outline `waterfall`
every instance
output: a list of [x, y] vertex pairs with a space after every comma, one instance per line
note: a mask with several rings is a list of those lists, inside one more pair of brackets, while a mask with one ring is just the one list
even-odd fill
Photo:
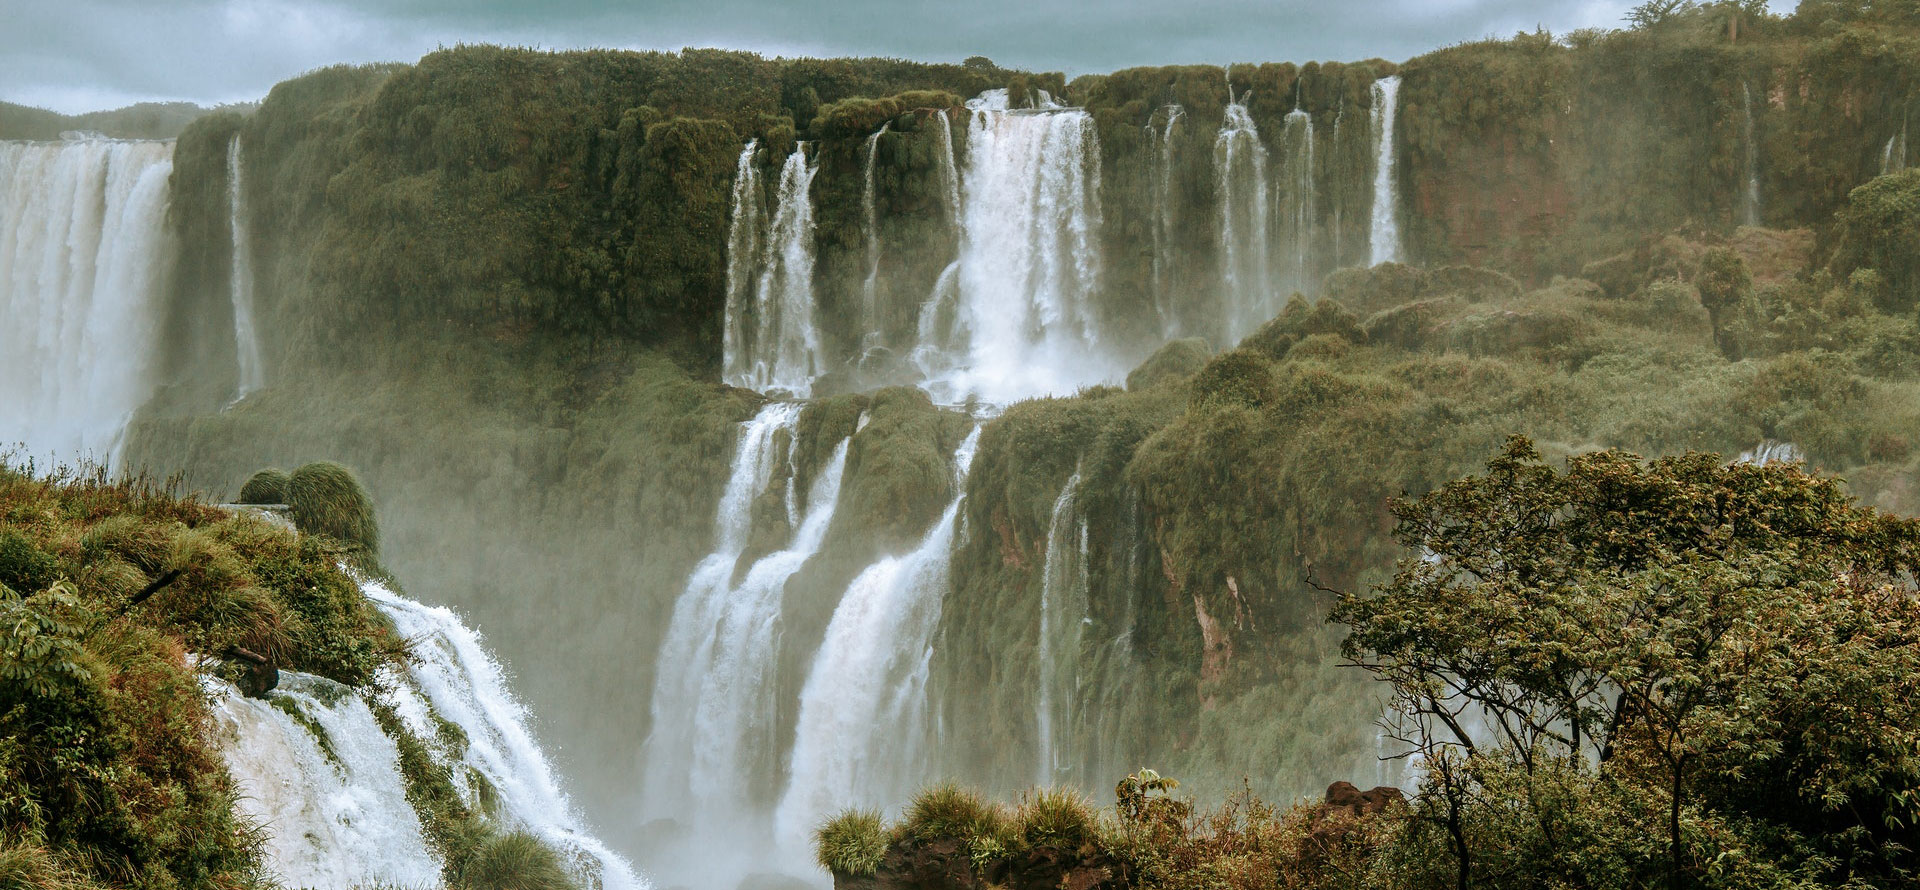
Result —
[[1745, 226], [1759, 226], [1761, 222], [1761, 186], [1758, 162], [1758, 154], [1751, 92], [1748, 84], [1742, 82], [1743, 107], [1744, 185], [1740, 201], [1739, 224]]
[[[501, 829], [532, 832], [561, 854], [562, 863], [582, 886], [618, 890], [646, 888], [627, 863], [584, 829], [529, 730], [527, 714], [506, 688], [503, 671], [488, 655], [478, 635], [447, 609], [422, 606], [378, 582], [366, 581], [361, 590], [409, 642], [415, 660], [404, 670], [389, 669], [374, 689], [358, 691], [322, 678], [287, 671], [267, 700], [246, 699], [226, 682], [208, 679], [221, 754], [240, 791], [239, 811], [266, 830], [266, 866], [283, 885], [333, 890], [367, 886], [423, 887], [440, 885], [440, 863], [425, 841], [418, 815], [408, 801], [397, 746], [368, 707], [369, 696], [392, 708], [405, 730], [455, 773], [457, 790]], [[442, 725], [458, 727], [460, 741], [449, 741]]]
[[944, 379], [929, 381], [928, 388], [943, 397], [978, 396], [990, 402], [1005, 402], [1033, 395], [1070, 392], [1084, 385], [1116, 378], [1126, 371], [1125, 357], [1113, 355], [1103, 341], [1096, 298], [1100, 266], [1099, 148], [1093, 118], [1082, 109], [1058, 107], [1040, 93], [1041, 111], [1010, 110], [1005, 90], [994, 90], [970, 102], [969, 138], [963, 189], [961, 256], [956, 279], [959, 325], [967, 334], [964, 354], [948, 354]]
[[1904, 171], [1907, 167], [1907, 122], [1903, 116], [1902, 126], [1896, 134], [1890, 136], [1883, 151], [1880, 174], [1884, 176]]
[[[1344, 221], [1347, 184], [1344, 177], [1335, 172], [1333, 176], [1330, 229], [1330, 268], [1344, 268], [1344, 245], [1346, 240]], [[1330, 144], [1337, 166], [1344, 153], [1342, 138], [1346, 103], [1343, 95], [1336, 111]]]
[[242, 138], [236, 132], [230, 142], [227, 156], [232, 254], [230, 285], [237, 359], [237, 387], [234, 401], [238, 401], [264, 386], [264, 369], [255, 321], [254, 278], [250, 237], [251, 233], [243, 177]]
[[885, 345], [882, 320], [878, 300], [878, 283], [881, 252], [879, 238], [876, 204], [875, 168], [879, 143], [890, 127], [890, 121], [866, 140], [862, 200], [867, 268], [867, 274], [863, 284], [863, 308], [866, 331], [863, 337], [863, 345], [869, 347]]
[[1076, 498], [1082, 478], [1077, 471], [1063, 488], [1052, 509], [1042, 575], [1036, 658], [1038, 669], [1035, 721], [1039, 759], [1035, 782], [1042, 787], [1054, 786], [1060, 773], [1070, 770], [1054, 727], [1071, 724], [1077, 692], [1077, 661], [1085, 626], [1088, 622], [1087, 529], [1084, 517], [1076, 517]]
[[760, 223], [758, 175], [752, 162], [758, 144], [750, 142], [737, 161], [729, 239], [727, 311], [724, 353], [726, 382], [738, 386], [804, 397], [810, 394], [813, 378], [820, 373], [822, 362], [813, 288], [815, 226], [809, 189], [818, 166], [808, 160], [805, 143], [799, 143], [783, 165], [774, 215], [763, 231]]
[[[1316, 188], [1314, 164], [1314, 127], [1311, 115], [1296, 108], [1283, 119], [1282, 144], [1285, 154], [1285, 178], [1282, 184], [1282, 213], [1286, 242], [1289, 248], [1290, 280], [1292, 291], [1310, 292], [1315, 286], [1312, 265], [1314, 256], [1312, 244], [1316, 217]], [[1255, 324], [1262, 323], [1278, 314], [1279, 305], [1265, 306]]]
[[238, 792], [237, 812], [265, 830], [265, 866], [284, 886], [339, 890], [363, 886], [426, 887], [440, 884], [440, 864], [425, 842], [418, 817], [406, 798], [395, 742], [385, 735], [365, 701], [349, 688], [323, 678], [283, 671], [270, 700], [244, 698], [231, 684], [207, 679], [220, 751]]
[[150, 369], [157, 347], [159, 288], [166, 256], [163, 225], [167, 204], [172, 142], [84, 138], [52, 143], [0, 142], [0, 320], [0, 448], [23, 444], [29, 457], [70, 461], [82, 457], [113, 464], [127, 422], [153, 391]]
[[1221, 210], [1221, 239], [1224, 345], [1236, 343], [1273, 315], [1268, 252], [1267, 153], [1246, 105], [1247, 95], [1227, 105], [1224, 122], [1215, 140], [1215, 161]]
[[1370, 233], [1370, 260], [1372, 264], [1402, 261], [1398, 227], [1398, 172], [1396, 166], [1396, 116], [1400, 78], [1396, 75], [1378, 79], [1373, 86], [1373, 135], [1376, 153]]
[[786, 850], [805, 854], [811, 831], [820, 820], [846, 806], [883, 807], [900, 803], [930, 776], [925, 765], [930, 745], [927, 688], [934, 636], [949, 586], [949, 568], [966, 479], [981, 432], [977, 426], [957, 449], [953, 459], [956, 496], [918, 546], [910, 553], [882, 558], [856, 577], [840, 600], [801, 693], [797, 733], [792, 755], [791, 782], [776, 812], [777, 834]]
[[938, 119], [937, 130], [939, 137], [939, 173], [942, 196], [950, 227], [957, 233], [961, 225], [961, 208], [960, 174], [957, 166], [955, 146], [952, 134], [952, 124], [946, 111], [936, 114]]
[[841, 441], [814, 481], [788, 548], [757, 559], [738, 583], [731, 583], [749, 525], [747, 511], [753, 495], [765, 485], [771, 430], [792, 430], [798, 411], [767, 409], [746, 427], [716, 525], [717, 550], [700, 564], [677, 604], [659, 663], [653, 707], [654, 732], [646, 747], [648, 809], [659, 816], [689, 823], [697, 837], [710, 838], [760, 824], [759, 802], [774, 781], [782, 748], [774, 727], [779, 681], [777, 664], [786, 583], [820, 550], [834, 514], [851, 439]]
[[561, 788], [549, 762], [530, 731], [526, 711], [507, 689], [504, 672], [485, 649], [480, 637], [448, 609], [425, 606], [402, 597], [380, 582], [364, 582], [361, 589], [409, 643], [414, 658], [403, 677], [389, 677], [384, 684], [398, 713], [414, 736], [431, 739], [443, 720], [459, 727], [466, 742], [458, 762], [485, 780], [497, 805], [496, 818], [508, 828], [533, 833], [561, 853], [563, 862], [584, 886], [616, 890], [638, 890], [645, 887], [624, 860], [587, 831]]
[[758, 170], [754, 162], [759, 146], [756, 139], [747, 143], [737, 161], [732, 193], [727, 260], [727, 286], [723, 346], [723, 374], [729, 382], [745, 382], [751, 377], [755, 286], [762, 253], [762, 202]]
[[1147, 133], [1155, 151], [1151, 172], [1152, 230], [1152, 284], [1156, 310], [1160, 318], [1163, 339], [1178, 337], [1179, 326], [1169, 282], [1173, 247], [1174, 217], [1173, 174], [1173, 137], [1176, 127], [1184, 117], [1184, 107], [1178, 104], [1169, 104], [1161, 109], [1162, 123], [1157, 133], [1151, 123], [1147, 127]]
[[674, 607], [659, 655], [651, 706], [652, 730], [645, 746], [645, 787], [649, 812], [667, 819], [683, 815], [694, 805], [698, 791], [690, 774], [693, 751], [699, 742], [691, 717], [697, 707], [704, 673], [696, 666], [711, 658], [713, 633], [723, 616], [734, 571], [744, 551], [751, 526], [753, 500], [769, 484], [778, 455], [774, 443], [783, 434], [790, 437], [800, 417], [799, 404], [771, 402], [742, 427], [715, 520], [713, 551], [698, 564]]

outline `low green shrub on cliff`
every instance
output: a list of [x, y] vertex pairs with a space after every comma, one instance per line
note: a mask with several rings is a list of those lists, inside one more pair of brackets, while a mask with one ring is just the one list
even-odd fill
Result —
[[379, 551], [379, 530], [371, 499], [353, 471], [337, 463], [323, 461], [306, 464], [291, 473], [285, 485], [285, 494], [296, 524], [306, 533], [326, 536], [355, 548], [369, 558], [377, 560]]
[[238, 494], [237, 503], [258, 505], [287, 504], [288, 488], [291, 477], [286, 471], [275, 468], [268, 468], [259, 471], [249, 477]]
[[228, 514], [139, 480], [112, 483], [97, 469], [37, 476], [0, 464], [0, 532], [10, 568], [0, 594], [0, 821], [8, 828], [0, 849], [0, 869], [19, 886], [56, 888], [100, 885], [165, 890], [246, 886], [259, 883], [259, 836], [233, 815], [234, 790], [213, 746], [207, 700], [189, 657], [215, 667], [238, 646], [281, 666], [360, 685], [400, 655], [399, 643], [338, 567], [333, 550], [248, 516]]
[[875, 873], [888, 848], [889, 838], [883, 818], [878, 811], [849, 809], [827, 821], [816, 832], [816, 858], [821, 866], [836, 875], [863, 876]]

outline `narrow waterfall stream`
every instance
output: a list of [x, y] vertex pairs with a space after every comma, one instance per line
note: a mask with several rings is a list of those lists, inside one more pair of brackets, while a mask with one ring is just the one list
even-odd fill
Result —
[[1400, 78], [1396, 75], [1379, 79], [1373, 86], [1373, 138], [1376, 146], [1370, 236], [1371, 264], [1401, 261], [1401, 252], [1398, 219], [1398, 172], [1396, 167], [1397, 109]]
[[[1312, 116], [1303, 110], [1296, 109], [1285, 117], [1282, 130], [1283, 174], [1278, 185], [1282, 225], [1281, 239], [1286, 248], [1286, 282], [1290, 292], [1312, 293], [1318, 288], [1314, 271], [1317, 212], [1317, 191], [1315, 159], [1315, 134]], [[1270, 291], [1268, 300], [1258, 307], [1257, 316], [1262, 322], [1278, 313], [1284, 294]]]
[[250, 216], [248, 210], [241, 137], [237, 132], [230, 141], [228, 152], [228, 174], [232, 252], [230, 287], [237, 360], [236, 402], [264, 386], [265, 374], [256, 321]]
[[1160, 320], [1162, 336], [1169, 339], [1179, 336], [1180, 325], [1174, 302], [1172, 282], [1174, 223], [1174, 164], [1173, 141], [1176, 130], [1186, 115], [1184, 107], [1178, 104], [1168, 104], [1159, 111], [1160, 126], [1156, 129], [1151, 121], [1146, 128], [1155, 148], [1151, 170], [1152, 228], [1152, 286], [1156, 312]]
[[749, 143], [737, 161], [729, 236], [725, 358], [726, 380], [734, 385], [802, 397], [810, 395], [814, 378], [823, 370], [820, 335], [817, 326], [813, 279], [815, 226], [810, 186], [819, 167], [809, 158], [807, 143], [798, 143], [781, 168], [774, 211], [763, 232], [760, 226], [758, 173], [754, 166], [756, 143]]
[[1220, 254], [1222, 287], [1220, 315], [1224, 323], [1220, 336], [1222, 345], [1235, 344], [1272, 315], [1266, 311], [1272, 287], [1269, 252], [1268, 154], [1246, 104], [1247, 95], [1227, 106], [1223, 125], [1216, 138], [1214, 149], [1220, 211]]
[[0, 427], [0, 449], [23, 444], [27, 455], [48, 463], [85, 457], [107, 464], [116, 464], [126, 422], [156, 388], [151, 371], [160, 336], [160, 288], [168, 258], [162, 225], [167, 209], [172, 142], [90, 138], [51, 142], [0, 142]]
[[1087, 530], [1085, 519], [1078, 514], [1076, 501], [1082, 478], [1077, 471], [1065, 484], [1053, 506], [1043, 564], [1037, 639], [1037, 687], [1035, 699], [1035, 722], [1039, 758], [1035, 776], [1036, 786], [1050, 787], [1061, 781], [1073, 740], [1062, 738], [1062, 729], [1071, 727], [1077, 692], [1077, 661], [1087, 615]]

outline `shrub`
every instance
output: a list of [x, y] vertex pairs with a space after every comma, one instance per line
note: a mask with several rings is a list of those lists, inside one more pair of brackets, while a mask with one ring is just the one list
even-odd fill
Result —
[[287, 504], [287, 490], [291, 477], [287, 472], [276, 468], [267, 468], [253, 474], [241, 488], [237, 502], [244, 504]]
[[460, 865], [455, 884], [462, 890], [573, 890], [575, 885], [562, 866], [558, 855], [537, 837], [525, 832], [513, 832], [498, 836], [482, 844]]
[[1126, 385], [1129, 391], [1142, 391], [1166, 382], [1184, 380], [1192, 376], [1205, 366], [1211, 352], [1205, 340], [1200, 338], [1187, 338], [1172, 341], [1164, 345], [1127, 376]]
[[903, 829], [907, 836], [922, 842], [945, 838], [957, 838], [969, 841], [997, 838], [1004, 826], [1004, 813], [977, 792], [951, 783], [944, 783], [924, 790], [916, 796], [909, 807]]
[[823, 824], [816, 833], [816, 856], [819, 863], [834, 875], [864, 876], [875, 873], [889, 843], [881, 814], [873, 810], [848, 809]]
[[1020, 803], [1013, 817], [1013, 833], [1024, 846], [1031, 848], [1047, 846], [1072, 850], [1095, 840], [1098, 835], [1098, 818], [1092, 804], [1082, 795], [1073, 789], [1046, 789], [1032, 791]]
[[0, 584], [23, 595], [46, 589], [58, 579], [59, 562], [51, 555], [41, 550], [31, 541], [16, 531], [0, 532]]
[[371, 558], [378, 556], [378, 528], [371, 500], [353, 472], [345, 466], [330, 462], [315, 462], [304, 465], [293, 472], [286, 485], [286, 497], [296, 523], [301, 530], [310, 534], [324, 535], [358, 548]]

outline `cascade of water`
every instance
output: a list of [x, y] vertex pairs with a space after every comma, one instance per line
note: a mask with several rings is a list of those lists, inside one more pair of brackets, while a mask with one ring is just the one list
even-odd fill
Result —
[[1061, 773], [1070, 770], [1065, 747], [1055, 733], [1056, 725], [1071, 725], [1077, 687], [1077, 658], [1088, 617], [1087, 560], [1087, 528], [1084, 517], [1077, 517], [1076, 499], [1082, 476], [1077, 471], [1063, 488], [1052, 509], [1043, 568], [1036, 656], [1039, 678], [1036, 700], [1036, 734], [1039, 757], [1036, 783], [1043, 787], [1053, 786]]
[[996, 89], [970, 102], [969, 139], [963, 189], [961, 256], [957, 279], [959, 325], [967, 331], [966, 352], [942, 364], [953, 369], [927, 385], [938, 396], [955, 400], [968, 394], [999, 403], [1039, 394], [1066, 392], [1123, 374], [1127, 363], [1103, 344], [1096, 295], [1100, 267], [1099, 146], [1092, 118], [1084, 110], [1058, 107], [1042, 93], [1039, 111], [1010, 111], [1005, 91]]
[[150, 368], [158, 343], [157, 320], [172, 142], [89, 139], [51, 143], [0, 142], [0, 320], [0, 443], [24, 445], [30, 457], [67, 460], [83, 457], [114, 464], [127, 420], [153, 391]]
[[1883, 152], [1881, 175], [1888, 175], [1906, 170], [1907, 164], [1907, 146], [1908, 124], [1904, 117], [1899, 132], [1889, 137]]
[[960, 175], [957, 164], [955, 146], [952, 134], [952, 124], [945, 111], [937, 113], [936, 130], [940, 146], [939, 155], [940, 164], [939, 171], [942, 197], [950, 226], [956, 233], [960, 230], [962, 209]]
[[762, 203], [758, 169], [754, 162], [759, 146], [756, 139], [747, 143], [737, 161], [732, 193], [727, 259], [727, 286], [723, 346], [724, 377], [731, 382], [747, 381], [752, 373], [756, 274], [762, 259]]
[[[1347, 187], [1343, 177], [1336, 175], [1331, 187], [1332, 194], [1330, 232], [1330, 268], [1344, 268], [1344, 252], [1345, 235], [1344, 218]], [[1336, 110], [1330, 143], [1336, 162], [1343, 157], [1342, 134], [1346, 104], [1343, 96]]]
[[440, 865], [425, 843], [418, 817], [406, 799], [395, 742], [383, 733], [367, 704], [353, 690], [323, 678], [283, 671], [272, 701], [245, 698], [229, 683], [207, 679], [221, 754], [238, 790], [237, 811], [265, 830], [265, 866], [284, 886], [336, 890], [367, 886], [426, 887], [440, 884]]
[[901, 802], [928, 776], [925, 762], [930, 747], [927, 684], [934, 639], [950, 579], [949, 569], [966, 480], [981, 432], [977, 426], [957, 449], [953, 459], [956, 496], [918, 546], [909, 553], [881, 558], [855, 578], [838, 604], [802, 690], [790, 783], [776, 813], [777, 834], [786, 850], [806, 854], [812, 829], [825, 817], [843, 806], [887, 806]]
[[1759, 226], [1761, 222], [1761, 186], [1758, 162], [1758, 155], [1752, 99], [1750, 87], [1743, 81], [1743, 107], [1744, 183], [1740, 204], [1740, 224], [1744, 226]]
[[264, 367], [255, 324], [254, 277], [250, 236], [251, 232], [245, 194], [241, 136], [236, 132], [230, 142], [227, 156], [232, 248], [230, 287], [237, 357], [237, 384], [235, 402], [264, 386]]
[[774, 444], [780, 433], [791, 435], [800, 417], [799, 404], [771, 402], [742, 427], [715, 520], [714, 549], [696, 567], [676, 602], [658, 658], [655, 685], [651, 701], [652, 731], [644, 746], [646, 810], [657, 818], [675, 818], [687, 813], [695, 804], [700, 792], [692, 783], [690, 771], [694, 748], [700, 743], [690, 716], [696, 710], [704, 676], [701, 667], [712, 657], [713, 633], [725, 611], [735, 568], [744, 552], [751, 527], [753, 499], [769, 484], [778, 455]]
[[[727, 381], [733, 385], [806, 397], [822, 365], [813, 287], [815, 226], [810, 191], [818, 166], [808, 160], [806, 143], [799, 143], [783, 165], [774, 215], [762, 235], [756, 225], [758, 189], [751, 162], [754, 146], [750, 143], [738, 162], [734, 191], [734, 219], [730, 230], [727, 353]], [[758, 268], [758, 279], [748, 284], [748, 270]]]
[[1170, 339], [1178, 336], [1179, 326], [1169, 282], [1174, 227], [1173, 208], [1173, 138], [1175, 130], [1184, 117], [1184, 107], [1178, 104], [1169, 104], [1161, 109], [1161, 125], [1156, 132], [1151, 122], [1147, 127], [1149, 138], [1156, 150], [1151, 173], [1151, 192], [1153, 208], [1152, 231], [1153, 254], [1151, 272], [1155, 306], [1160, 318], [1163, 337]]
[[[1282, 141], [1285, 153], [1285, 179], [1282, 185], [1282, 215], [1286, 231], [1285, 238], [1289, 248], [1290, 286], [1293, 291], [1308, 292], [1314, 288], [1312, 269], [1316, 205], [1314, 126], [1311, 115], [1297, 108], [1284, 118]], [[1280, 306], [1268, 304], [1257, 320], [1262, 323], [1277, 314]]]
[[1756, 466], [1763, 466], [1805, 462], [1805, 454], [1793, 443], [1768, 439], [1763, 441], [1753, 449], [1744, 452], [1733, 462], [1739, 464], [1750, 464]]
[[460, 761], [485, 779], [498, 805], [496, 817], [511, 828], [531, 832], [557, 849], [583, 885], [615, 890], [636, 890], [645, 886], [622, 859], [586, 830], [559, 784], [549, 762], [528, 728], [528, 714], [507, 688], [503, 671], [487, 652], [479, 636], [448, 609], [424, 606], [398, 595], [382, 583], [368, 581], [361, 590], [393, 624], [396, 631], [409, 642], [413, 657], [404, 677], [390, 676], [385, 684], [399, 714], [417, 737], [432, 738], [437, 734], [432, 715], [460, 727], [466, 743]]
[[1222, 310], [1223, 344], [1235, 344], [1271, 316], [1271, 284], [1268, 253], [1267, 154], [1246, 104], [1249, 95], [1229, 104], [1215, 143], [1215, 160], [1221, 210]]
[[879, 143], [890, 127], [890, 121], [866, 140], [862, 201], [867, 267], [867, 274], [863, 284], [863, 309], [866, 332], [863, 338], [863, 345], [869, 347], [885, 345], [878, 295], [880, 247], [876, 205], [875, 168]]
[[1370, 263], [1400, 262], [1400, 246], [1398, 228], [1398, 172], [1396, 168], [1396, 116], [1400, 78], [1395, 75], [1377, 80], [1373, 86], [1373, 137], [1376, 148], [1376, 154], [1370, 234]]

